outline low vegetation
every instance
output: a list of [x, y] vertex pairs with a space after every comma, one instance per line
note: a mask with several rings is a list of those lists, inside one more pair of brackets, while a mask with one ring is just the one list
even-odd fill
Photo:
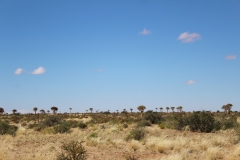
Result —
[[173, 107], [171, 113], [158, 112], [148, 111], [144, 113], [144, 106], [139, 106], [139, 113], [129, 112], [125, 110], [123, 112], [111, 113], [108, 111], [100, 113], [93, 113], [93, 112], [82, 114], [57, 114], [57, 109], [53, 108], [53, 114], [46, 114], [42, 111], [43, 114], [36, 114], [37, 108], [34, 108], [34, 114], [19, 114], [15, 111], [13, 115], [4, 115], [0, 116], [0, 139], [1, 143], [0, 150], [0, 159], [40, 160], [38, 159], [50, 160], [54, 159], [59, 160], [75, 160], [96, 159], [100, 160], [111, 159], [140, 160], [156, 160], [171, 159], [175, 160], [192, 159], [206, 159], [213, 160], [217, 159], [236, 160], [240, 160], [240, 114], [237, 112], [229, 112], [229, 108], [226, 107], [226, 113], [218, 112], [214, 113], [206, 111], [200, 111], [191, 113], [175, 112]]

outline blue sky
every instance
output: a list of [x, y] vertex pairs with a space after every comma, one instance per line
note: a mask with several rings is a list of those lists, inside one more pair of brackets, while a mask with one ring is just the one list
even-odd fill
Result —
[[0, 106], [10, 113], [14, 108], [21, 112], [32, 112], [33, 107], [46, 110], [53, 106], [57, 106], [60, 112], [68, 112], [71, 106], [73, 112], [84, 112], [91, 107], [95, 110], [104, 111], [108, 110], [113, 111], [133, 108], [136, 112], [139, 105], [145, 105], [148, 111], [156, 108], [177, 107], [181, 105], [185, 111], [200, 110], [221, 110], [221, 106], [232, 102], [234, 111], [239, 110], [240, 102], [240, 65], [239, 61], [240, 47], [240, 0], [226, 0], [211, 1], [203, 0], [199, 1], [185, 0], [181, 1], [163, 0], [108, 0], [56, 1], [48, 0], [36, 1], [22, 0], [0, 1]]

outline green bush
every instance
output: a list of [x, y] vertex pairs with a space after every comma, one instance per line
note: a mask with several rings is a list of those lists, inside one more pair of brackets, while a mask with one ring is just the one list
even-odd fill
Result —
[[233, 116], [231, 117], [230, 118], [225, 120], [224, 122], [223, 120], [223, 124], [221, 125], [223, 125], [223, 129], [227, 130], [225, 129], [235, 128], [233, 127], [237, 126], [237, 118]]
[[55, 131], [55, 133], [69, 133], [70, 131], [71, 126], [70, 125], [67, 121], [63, 121], [63, 122], [54, 126], [53, 127]]
[[176, 129], [181, 129], [186, 126], [188, 125], [191, 131], [196, 132], [196, 131], [205, 132], [210, 132], [214, 129], [215, 121], [213, 114], [209, 112], [201, 111], [203, 112], [195, 112], [185, 117], [181, 116], [177, 118], [177, 124], [175, 126]]
[[140, 140], [144, 138], [145, 134], [145, 130], [142, 128], [136, 128], [135, 130], [134, 128], [126, 138], [127, 141], [132, 139], [140, 141], [138, 140]]
[[71, 141], [70, 143], [64, 144], [61, 146], [62, 152], [63, 153], [57, 154], [57, 160], [86, 160], [87, 158], [87, 154], [85, 149], [82, 145], [83, 142], [82, 141], [80, 142]]
[[42, 131], [41, 129], [41, 133], [46, 134], [54, 134], [55, 132], [55, 131], [53, 127], [46, 127], [48, 128], [44, 128]]
[[47, 119], [43, 119], [45, 120], [41, 123], [47, 127], [49, 127], [59, 124], [63, 121], [62, 118], [56, 115], [52, 115], [47, 117], [45, 118]]
[[77, 128], [79, 124], [79, 122], [75, 120], [68, 120], [70, 121], [66, 121], [70, 124], [71, 128]]
[[28, 125], [28, 129], [33, 129], [33, 128], [38, 126], [38, 124], [34, 123], [35, 124], [30, 124]]
[[123, 128], [128, 128], [128, 124], [124, 123], [123, 126]]
[[93, 138], [97, 138], [98, 136], [99, 135], [95, 132], [91, 133], [87, 138], [89, 139]]
[[150, 122], [146, 120], [144, 120], [140, 121], [137, 125], [137, 127], [140, 127], [151, 126], [151, 123]]
[[164, 124], [160, 124], [158, 125], [161, 129], [165, 129], [166, 128]]
[[15, 136], [16, 134], [16, 130], [17, 132], [18, 127], [13, 125], [9, 125], [9, 123], [5, 121], [1, 121], [0, 119], [0, 134], [2, 135], [7, 134], [11, 134], [9, 135]]
[[81, 122], [79, 122], [78, 125], [78, 127], [82, 129], [87, 128], [87, 125], [85, 123]]
[[143, 119], [149, 121], [153, 124], [157, 124], [161, 122], [163, 119], [161, 115], [157, 113], [149, 112], [147, 113], [145, 113]]

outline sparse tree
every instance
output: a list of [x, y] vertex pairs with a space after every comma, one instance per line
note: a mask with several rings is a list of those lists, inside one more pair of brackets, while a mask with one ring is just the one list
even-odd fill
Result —
[[51, 107], [51, 111], [52, 110], [55, 115], [56, 113], [58, 110], [58, 108], [56, 106], [52, 106], [54, 107]]
[[36, 107], [34, 107], [33, 110], [35, 113], [36, 116], [36, 111], [39, 109]]
[[89, 108], [89, 109], [91, 112], [92, 114], [93, 108]]
[[171, 107], [172, 112], [174, 112], [175, 107]]
[[225, 108], [227, 108], [226, 105], [223, 105], [221, 108], [221, 109], [224, 109], [225, 114], [227, 109]]
[[163, 108], [161, 107], [160, 106], [160, 111], [163, 112]]
[[233, 106], [233, 105], [229, 103], [225, 105], [225, 109], [228, 114], [230, 114], [232, 106]]
[[117, 112], [118, 115], [118, 110], [116, 110]]
[[49, 112], [51, 111], [47, 110], [48, 114], [49, 114]]
[[136, 108], [141, 112], [141, 118], [143, 114], [143, 113], [146, 108], [144, 105], [141, 105]]
[[71, 112], [72, 108], [69, 108], [70, 112], [71, 115]]
[[155, 108], [156, 110], [157, 113], [158, 108]]
[[14, 114], [18, 111], [15, 109], [12, 110], [13, 114]]
[[184, 107], [180, 106], [177, 108], [179, 108], [179, 112], [182, 112], [182, 108]]
[[[40, 112], [40, 113], [45, 114], [45, 110], [41, 109]], [[35, 112], [35, 114], [36, 114], [36, 113]]]
[[132, 110], [134, 109], [130, 108], [131, 114], [132, 112]]
[[3, 115], [4, 111], [4, 109], [2, 108], [0, 108], [0, 114]]
[[168, 110], [171, 108], [167, 107], [166, 108], [168, 114]]

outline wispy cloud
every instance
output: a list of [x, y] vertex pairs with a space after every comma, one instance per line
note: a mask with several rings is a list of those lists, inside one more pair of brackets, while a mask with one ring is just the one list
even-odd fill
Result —
[[189, 80], [184, 83], [186, 84], [194, 84], [198, 82], [193, 80]]
[[94, 70], [94, 72], [103, 72], [104, 70], [105, 69], [102, 68]]
[[32, 72], [32, 74], [42, 74], [46, 72], [45, 68], [44, 68], [41, 66], [39, 67]]
[[182, 41], [183, 43], [187, 43], [195, 41], [201, 38], [201, 35], [197, 33], [193, 33], [185, 32], [183, 34], [182, 32], [178, 38], [178, 40]]
[[235, 59], [237, 58], [237, 55], [227, 55], [225, 58], [226, 60]]
[[13, 72], [17, 75], [18, 75], [22, 74], [25, 70], [21, 68], [19, 68], [15, 70], [17, 71]]
[[145, 27], [143, 30], [144, 31], [139, 32], [139, 34], [146, 35], [150, 34], [151, 32], [151, 31], [146, 29]]

